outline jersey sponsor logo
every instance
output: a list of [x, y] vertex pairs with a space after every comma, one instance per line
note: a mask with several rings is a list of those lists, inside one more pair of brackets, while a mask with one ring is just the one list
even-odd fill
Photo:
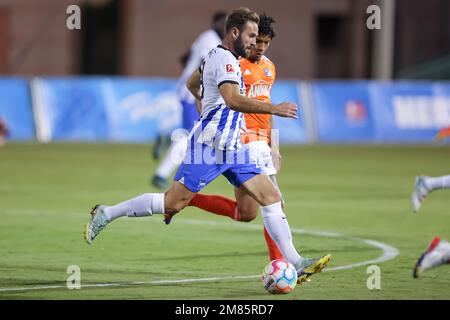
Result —
[[269, 98], [271, 89], [271, 84], [268, 83], [264, 81], [259, 81], [249, 86], [248, 97], [250, 98], [254, 98], [262, 96]]
[[232, 64], [226, 64], [226, 72], [229, 73], [235, 72], [234, 68], [233, 68]]

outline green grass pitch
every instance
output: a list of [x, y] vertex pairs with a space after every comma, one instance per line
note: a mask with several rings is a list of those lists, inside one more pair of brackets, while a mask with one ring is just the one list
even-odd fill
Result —
[[[303, 255], [311, 257], [330, 252], [333, 256], [329, 269], [375, 260], [383, 254], [382, 250], [352, 237], [374, 240], [399, 250], [399, 255], [388, 261], [377, 263], [381, 271], [381, 290], [368, 290], [367, 285], [367, 264], [342, 270], [333, 270], [313, 276], [311, 282], [298, 287], [289, 295], [274, 296], [265, 292], [257, 276], [268, 261], [260, 217], [252, 223], [242, 223], [189, 208], [175, 217], [171, 225], [165, 226], [160, 215], [137, 219], [125, 218], [115, 221], [89, 246], [82, 239], [82, 227], [89, 219], [89, 209], [97, 203], [112, 204], [146, 192], [157, 192], [148, 183], [156, 164], [151, 158], [150, 146], [113, 144], [53, 144], [9, 143], [0, 149], [0, 299], [310, 299], [450, 299], [450, 265], [431, 270], [418, 279], [412, 279], [412, 266], [435, 234], [450, 239], [450, 190], [435, 191], [426, 199], [419, 214], [411, 213], [410, 198], [415, 176], [419, 174], [441, 175], [450, 173], [450, 148], [445, 146], [286, 146], [282, 148], [283, 166], [278, 178], [286, 203], [286, 210], [296, 246]], [[70, 290], [65, 287], [70, 264], [80, 266], [82, 290]], [[222, 176], [206, 188], [204, 192], [233, 196], [232, 188]], [[298, 232], [299, 229], [337, 233], [339, 237]]]

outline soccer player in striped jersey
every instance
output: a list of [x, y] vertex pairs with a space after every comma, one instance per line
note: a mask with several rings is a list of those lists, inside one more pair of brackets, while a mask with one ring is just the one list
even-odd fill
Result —
[[84, 238], [90, 244], [108, 224], [119, 217], [142, 217], [157, 214], [174, 215], [187, 206], [195, 195], [218, 176], [223, 175], [236, 187], [250, 194], [259, 204], [265, 227], [282, 253], [283, 257], [296, 267], [300, 284], [313, 274], [321, 271], [331, 259], [330, 255], [310, 259], [300, 256], [293, 244], [290, 228], [282, 207], [281, 195], [267, 175], [261, 174], [261, 169], [250, 156], [248, 148], [240, 142], [240, 129], [244, 124], [243, 112], [268, 114], [297, 119], [297, 107], [294, 103], [286, 102], [275, 104], [245, 97], [245, 87], [238, 59], [239, 56], [248, 57], [252, 48], [256, 45], [259, 17], [256, 13], [246, 8], [241, 8], [234, 11], [227, 17], [226, 34], [222, 44], [210, 51], [199, 69], [189, 79], [188, 86], [195, 97], [201, 101], [202, 109], [200, 118], [189, 134], [187, 153], [174, 178], [174, 182], [166, 193], [146, 193], [112, 206], [96, 205], [91, 212], [91, 221], [85, 225]]
[[225, 27], [226, 16], [225, 12], [220, 11], [214, 14], [211, 28], [205, 31], [198, 36], [191, 46], [188, 58], [182, 74], [177, 84], [177, 93], [182, 109], [182, 127], [173, 131], [171, 135], [172, 141], [170, 146], [166, 154], [156, 169], [155, 173], [151, 180], [152, 184], [156, 187], [163, 190], [169, 186], [168, 179], [181, 163], [186, 152], [188, 136], [191, 129], [199, 117], [194, 97], [185, 86], [190, 76], [200, 65], [210, 50], [221, 44]]
[[[252, 50], [248, 58], [241, 57], [239, 61], [243, 75], [247, 97], [264, 102], [271, 102], [271, 91], [276, 75], [275, 65], [265, 55], [275, 34], [271, 23], [275, 22], [273, 18], [264, 14], [259, 17], [258, 36], [256, 40], [256, 45]], [[268, 175], [278, 188], [275, 176], [280, 167], [280, 156], [277, 137], [271, 139], [272, 118], [270, 114], [258, 114], [244, 113], [246, 129], [241, 132], [241, 141], [249, 147], [250, 154], [261, 168], [263, 174]], [[189, 204], [215, 214], [227, 216], [235, 220], [247, 222], [254, 220], [257, 216], [259, 208], [258, 202], [239, 188], [235, 188], [235, 200], [219, 195], [196, 194]], [[270, 260], [283, 259], [282, 254], [264, 227], [264, 234], [268, 248]], [[170, 223], [171, 217], [167, 216], [166, 223]]]

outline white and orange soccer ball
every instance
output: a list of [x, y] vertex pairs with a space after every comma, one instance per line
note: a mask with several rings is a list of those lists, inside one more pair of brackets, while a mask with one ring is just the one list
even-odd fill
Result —
[[278, 259], [270, 262], [263, 270], [261, 279], [266, 290], [267, 291], [272, 294], [285, 294], [293, 291], [297, 283], [297, 272], [294, 266], [286, 260]]

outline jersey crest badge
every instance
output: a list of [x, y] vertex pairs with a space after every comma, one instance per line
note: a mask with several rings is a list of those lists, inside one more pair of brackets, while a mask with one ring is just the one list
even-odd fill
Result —
[[232, 64], [226, 64], [226, 72], [228, 73], [235, 72], [234, 68], [233, 68]]

